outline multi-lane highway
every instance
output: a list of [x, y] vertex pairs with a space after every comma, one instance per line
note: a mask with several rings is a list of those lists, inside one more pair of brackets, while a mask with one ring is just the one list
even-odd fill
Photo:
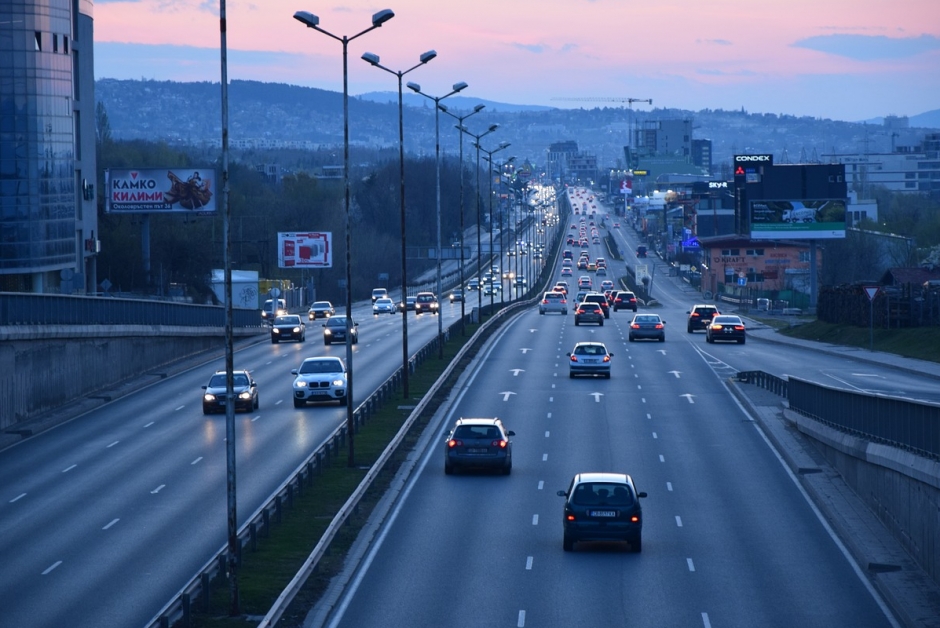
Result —
[[[61, 627], [143, 626], [226, 541], [226, 464], [224, 415], [202, 415], [201, 388], [215, 370], [225, 368], [220, 358], [135, 393], [3, 451], [0, 456], [0, 626]], [[238, 508], [241, 521], [252, 514], [345, 417], [345, 409], [334, 403], [292, 408], [290, 370], [311, 355], [337, 355], [345, 359], [345, 345], [324, 346], [320, 321], [308, 324], [307, 343], [259, 343], [236, 352], [235, 367], [252, 370], [260, 391], [260, 410], [236, 415]], [[370, 305], [356, 306], [353, 317], [360, 322], [360, 343], [354, 346], [354, 393], [358, 403], [401, 365], [401, 315], [372, 317]], [[409, 339], [412, 350], [437, 335], [437, 316], [409, 314]], [[447, 325], [459, 316], [460, 307], [442, 301], [442, 314]]]
[[[686, 334], [684, 314], [695, 298], [667, 281], [659, 282], [660, 313], [667, 319], [667, 342], [626, 342], [631, 312], [615, 312], [603, 327], [574, 327], [571, 314], [539, 316], [534, 308], [515, 317], [492, 341], [434, 427], [438, 432], [379, 539], [367, 555], [329, 625], [346, 627], [479, 626], [897, 626], [895, 620], [780, 460], [758, 427], [728, 393], [721, 380], [737, 368], [798, 372], [808, 377], [873, 369], [818, 355], [778, 355], [782, 350], [753, 340], [746, 345], [705, 345], [702, 334]], [[562, 551], [562, 499], [554, 494], [582, 470], [628, 472], [645, 492], [643, 552], [635, 555], [616, 543], [580, 544], [573, 553]], [[512, 475], [485, 473], [444, 476], [442, 451], [446, 427], [459, 417], [498, 416], [515, 433]], [[579, 340], [603, 341], [614, 352], [612, 379], [569, 379], [566, 353]], [[590, 247], [592, 258], [603, 252], [598, 246]]]

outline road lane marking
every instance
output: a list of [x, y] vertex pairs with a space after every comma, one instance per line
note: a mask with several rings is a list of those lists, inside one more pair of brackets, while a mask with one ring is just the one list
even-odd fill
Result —
[[107, 530], [117, 523], [119, 520], [119, 518], [115, 518], [101, 529], [103, 530]]
[[695, 403], [692, 394], [685, 393], [687, 394], [679, 395], [681, 397], [685, 397], [691, 405]]
[[676, 519], [677, 527], [683, 527], [682, 521], [680, 516], [676, 516], [675, 519]]
[[702, 612], [702, 616], [703, 624], [704, 628], [711, 628], [711, 626], [709, 618], [707, 613], [706, 612]]
[[654, 439], [658, 439], [658, 436], [656, 432], [652, 432], [652, 436]]
[[518, 376], [520, 372], [524, 372], [524, 369], [520, 369], [516, 368], [518, 369], [510, 369], [510, 372], [512, 372], [514, 376]]
[[115, 441], [106, 446], [106, 448], [110, 448], [118, 444], [121, 441]]
[[280, 399], [275, 402], [275, 405], [279, 405], [281, 404], [283, 400], [280, 400]]
[[151, 494], [156, 494], [160, 492], [165, 486], [165, 484], [162, 484], [155, 489], [151, 491]]
[[538, 514], [534, 514], [532, 518], [532, 525], [538, 525], [538, 520], [539, 516]]
[[668, 491], [672, 492], [673, 490], [673, 488], [671, 482], [667, 482], [666, 484], [667, 488]]
[[664, 457], [663, 455], [659, 455], [659, 458], [660, 462], [665, 462]]
[[254, 422], [261, 418], [259, 414], [251, 419], [251, 422]]
[[145, 424], [144, 428], [147, 428], [151, 426], [156, 422], [152, 421], [146, 424]]
[[203, 460], [203, 457], [201, 456], [197, 458], [190, 463], [192, 465], [194, 465], [198, 463]]
[[513, 395], [517, 394], [517, 393], [509, 391], [504, 391], [496, 394], [504, 395], [503, 396], [503, 401], [508, 401], [511, 395]]
[[651, 419], [652, 418], [650, 413], [647, 413], [647, 419]]
[[77, 464], [74, 464], [62, 470], [62, 473], [64, 473], [68, 472], [73, 469], [77, 467]]
[[694, 572], [695, 570], [693, 562], [691, 558], [687, 558], [687, 560], [688, 568], [690, 572]]
[[550, 431], [545, 431], [545, 436], [547, 439], [550, 435]]
[[543, 490], [544, 486], [544, 481], [539, 480], [538, 486], [537, 490]]
[[27, 493], [21, 493], [21, 494], [9, 501], [8, 503], [13, 503], [17, 501], [26, 496]]
[[186, 405], [182, 405], [175, 408], [174, 411], [179, 411], [186, 407], [184, 406]]
[[56, 562], [45, 570], [46, 571], [43, 571], [41, 575], [46, 575], [53, 571], [55, 569], [60, 565], [62, 564], [62, 560]]
[[600, 401], [600, 397], [604, 396], [603, 393], [597, 392], [592, 392], [594, 393], [589, 393], [589, 396], [593, 396], [595, 398], [595, 402], [599, 403]]
[[531, 570], [532, 568], [533, 562], [533, 558], [532, 556], [528, 556], [526, 562], [526, 570]]
[[548, 454], [546, 453], [544, 453], [542, 457], [542, 461], [547, 461], [548, 457]]
[[517, 624], [517, 628], [524, 628], [525, 624], [525, 617], [526, 611], [524, 610], [520, 610], [519, 612]]

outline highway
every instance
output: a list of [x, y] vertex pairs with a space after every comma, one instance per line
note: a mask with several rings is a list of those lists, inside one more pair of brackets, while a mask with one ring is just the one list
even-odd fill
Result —
[[[202, 415], [201, 388], [215, 370], [225, 369], [222, 357], [121, 399], [0, 452], [0, 606], [0, 627], [142, 627], [227, 541], [225, 415]], [[238, 510], [240, 523], [255, 511], [347, 415], [338, 404], [312, 404], [302, 409], [293, 409], [290, 372], [306, 357], [328, 354], [345, 358], [345, 345], [324, 346], [320, 320], [308, 324], [307, 343], [255, 344], [235, 353], [235, 367], [252, 370], [259, 387], [260, 410], [236, 415]], [[360, 322], [360, 343], [354, 346], [354, 393], [357, 404], [401, 365], [401, 315], [373, 317], [369, 303], [354, 307], [354, 319]], [[437, 316], [409, 314], [409, 346], [413, 350], [437, 335]], [[441, 304], [445, 323], [456, 321], [461, 309], [445, 301]]]
[[[631, 311], [614, 312], [603, 327], [573, 326], [572, 314], [539, 316], [535, 307], [520, 314], [495, 337], [432, 427], [437, 433], [378, 540], [370, 550], [329, 625], [336, 627], [493, 626], [675, 626], [734, 627], [851, 626], [874, 627], [898, 625], [754, 422], [734, 400], [721, 381], [737, 368], [796, 372], [811, 378], [873, 370], [869, 367], [815, 354], [786, 355], [774, 345], [752, 341], [745, 345], [705, 345], [703, 333], [686, 334], [684, 314], [694, 299], [677, 284], [659, 281], [660, 312], [669, 322], [666, 342], [626, 342]], [[633, 555], [625, 544], [579, 544], [574, 552], [562, 552], [562, 499], [554, 494], [581, 471], [617, 471], [631, 474], [641, 491], [645, 491], [643, 553]], [[513, 474], [469, 473], [444, 476], [442, 451], [446, 429], [460, 417], [497, 416], [515, 433]], [[614, 354], [611, 379], [568, 379], [566, 354], [577, 340], [604, 341]], [[917, 378], [895, 373], [899, 386], [917, 388]], [[592, 244], [592, 258], [603, 252]]]

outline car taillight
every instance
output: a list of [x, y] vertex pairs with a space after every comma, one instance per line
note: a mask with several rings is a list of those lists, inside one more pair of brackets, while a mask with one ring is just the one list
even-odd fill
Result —
[[632, 325], [631, 323], [631, 328], [634, 329], [639, 329], [640, 327], [638, 323], [633, 323]]
[[710, 328], [714, 330], [718, 330], [722, 329], [722, 325], [718, 324], [712, 324]]
[[582, 314], [586, 311], [585, 310], [580, 308], [579, 308], [577, 312], [577, 313]]
[[661, 329], [663, 328], [663, 324], [661, 323], [657, 323], [655, 327], [655, 329]]
[[699, 317], [700, 315], [698, 313], [694, 312], [690, 315], [693, 317]]
[[572, 355], [571, 357], [570, 355], [570, 361], [572, 362], [576, 362], [578, 361], [576, 356]]
[[543, 299], [542, 304], [548, 304], [548, 300], [547, 299]]
[[608, 362], [610, 361], [610, 357], [609, 355], [605, 355], [603, 359], [604, 362]]
[[498, 440], [494, 440], [491, 444], [492, 446], [502, 448], [506, 448], [507, 444], [508, 444], [507, 441], [500, 439], [496, 439]]
[[561, 302], [562, 304], [566, 304], [566, 299], [562, 299]]
[[630, 298], [630, 302], [633, 303], [637, 302], [636, 301], [636, 299], [634, 298]]
[[740, 331], [744, 331], [745, 327], [742, 325], [736, 325], [735, 324], [734, 329]]
[[462, 441], [456, 440], [457, 439], [452, 439], [448, 441], [448, 448], [452, 448], [463, 445]]
[[630, 521], [633, 523], [639, 523], [640, 519], [639, 516], [635, 515], [633, 515], [632, 517], [631, 515]]
[[574, 515], [569, 513], [569, 514], [566, 515], [566, 520], [569, 521], [575, 521], [575, 517]]

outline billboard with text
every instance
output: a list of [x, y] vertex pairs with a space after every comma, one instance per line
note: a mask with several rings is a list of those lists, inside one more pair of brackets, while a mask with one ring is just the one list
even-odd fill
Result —
[[845, 237], [846, 203], [844, 199], [832, 199], [804, 200], [754, 200], [749, 202], [751, 231], [749, 236], [753, 239], [832, 239]]
[[332, 245], [330, 232], [278, 232], [278, 268], [332, 268]]
[[213, 215], [217, 212], [215, 188], [216, 174], [213, 169], [175, 169], [114, 169], [106, 171], [107, 211], [113, 213], [183, 213], [201, 215]]

